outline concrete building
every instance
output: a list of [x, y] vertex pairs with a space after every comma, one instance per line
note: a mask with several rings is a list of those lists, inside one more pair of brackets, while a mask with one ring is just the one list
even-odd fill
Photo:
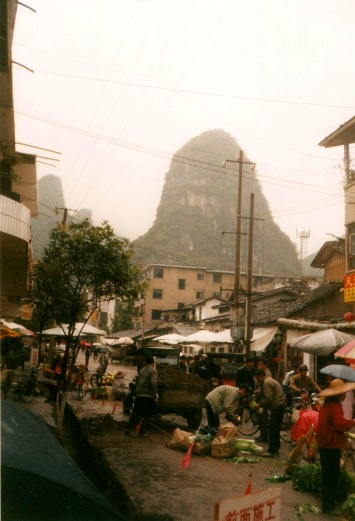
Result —
[[[139, 313], [144, 316], [144, 321], [146, 326], [156, 325], [163, 320], [163, 311], [180, 310], [185, 310], [198, 301], [212, 298], [221, 299], [227, 301], [233, 296], [235, 272], [213, 270], [202, 267], [150, 264], [143, 269], [143, 275], [149, 286], [144, 299], [139, 304], [140, 308]], [[318, 286], [318, 282], [312, 279], [306, 281], [300, 278], [258, 274], [253, 276], [253, 292], [259, 293], [285, 287], [296, 289], [301, 289], [305, 284]], [[240, 277], [241, 283], [241, 289], [246, 288], [247, 280], [247, 275], [243, 272]], [[193, 320], [199, 320], [198, 312]]]
[[181, 309], [196, 301], [211, 297], [219, 298], [221, 294], [229, 296], [233, 290], [234, 278], [234, 273], [209, 270], [202, 267], [193, 267], [150, 264], [143, 269], [144, 278], [148, 281], [149, 286], [144, 299], [144, 306], [145, 324], [150, 325], [161, 321], [163, 310]]
[[2, 317], [11, 318], [18, 317], [22, 311], [22, 303], [21, 298], [26, 294], [28, 266], [32, 258], [31, 249], [31, 218], [38, 216], [36, 156], [17, 152], [15, 145], [15, 133], [12, 70], [12, 45], [18, 1], [12, 0], [0, 0], [0, 153], [0, 256], [1, 310]]
[[339, 146], [343, 146], [344, 150], [344, 165], [345, 177], [344, 181], [345, 203], [345, 231], [346, 273], [355, 274], [355, 166], [351, 157], [351, 152], [350, 145], [355, 143], [355, 116], [343, 124], [335, 131], [321, 141], [319, 145], [327, 148]]

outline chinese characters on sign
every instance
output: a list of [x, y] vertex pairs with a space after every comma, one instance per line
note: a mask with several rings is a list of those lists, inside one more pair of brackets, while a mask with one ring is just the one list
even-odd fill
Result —
[[214, 521], [280, 521], [281, 499], [281, 489], [268, 489], [257, 493], [245, 495], [241, 497], [229, 499], [220, 502], [215, 505], [214, 517]]
[[353, 275], [348, 275], [344, 276], [343, 282], [344, 286], [344, 302], [355, 302], [355, 274], [351, 274]]
[[39, 352], [38, 348], [36, 348], [32, 347], [31, 351], [30, 362], [30, 367], [36, 367], [38, 363]]

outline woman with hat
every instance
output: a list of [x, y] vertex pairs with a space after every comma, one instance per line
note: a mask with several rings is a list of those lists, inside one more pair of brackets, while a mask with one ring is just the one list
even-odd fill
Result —
[[319, 415], [316, 437], [320, 458], [322, 470], [322, 507], [324, 513], [335, 513], [336, 505], [336, 499], [339, 483], [340, 468], [341, 450], [346, 447], [346, 439], [344, 433], [352, 428], [355, 424], [355, 420], [348, 420], [344, 418], [341, 402], [345, 397], [348, 390], [355, 389], [355, 383], [346, 383], [340, 379], [335, 379], [330, 382], [329, 388], [322, 390], [318, 397], [325, 398], [324, 404], [321, 408]]

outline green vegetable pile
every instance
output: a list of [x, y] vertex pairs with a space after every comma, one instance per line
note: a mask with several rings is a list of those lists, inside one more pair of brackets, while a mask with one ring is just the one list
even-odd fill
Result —
[[355, 519], [355, 494], [350, 494], [347, 499], [341, 506], [341, 511], [345, 518], [349, 520], [350, 521], [354, 521]]
[[[320, 464], [307, 464], [295, 467], [292, 476], [293, 485], [294, 489], [303, 492], [315, 492], [320, 493], [321, 489], [321, 485], [322, 473]], [[339, 492], [338, 501], [345, 501], [349, 495], [355, 493], [355, 476], [342, 468], [340, 472]]]
[[205, 444], [212, 441], [216, 437], [217, 433], [217, 429], [207, 426], [201, 426], [196, 432], [195, 442], [198, 442], [202, 444]]
[[235, 440], [235, 445], [236, 450], [245, 452], [249, 452], [257, 454], [260, 454], [264, 452], [264, 448], [260, 446], [256, 445], [255, 440], [253, 439], [245, 439], [239, 438]]
[[294, 468], [292, 475], [293, 486], [295, 490], [299, 490], [301, 492], [321, 492], [321, 469], [320, 465], [316, 464], [308, 464], [306, 465], [300, 465]]

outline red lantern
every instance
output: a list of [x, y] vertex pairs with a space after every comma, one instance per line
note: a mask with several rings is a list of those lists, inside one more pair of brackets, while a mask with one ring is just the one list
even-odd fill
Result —
[[347, 312], [346, 314], [345, 312], [343, 319], [344, 317], [344, 320], [350, 323], [350, 322], [354, 320], [355, 317], [353, 313], [349, 312]]

